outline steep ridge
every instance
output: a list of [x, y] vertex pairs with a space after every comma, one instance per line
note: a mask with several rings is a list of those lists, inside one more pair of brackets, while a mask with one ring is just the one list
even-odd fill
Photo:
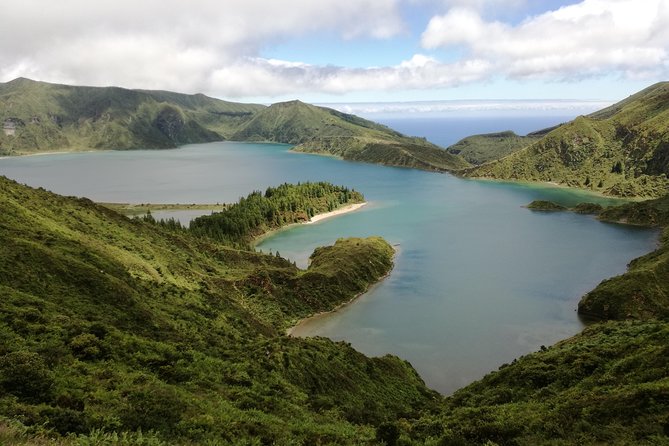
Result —
[[251, 115], [265, 107], [258, 105], [233, 103], [210, 98], [203, 95], [189, 95], [160, 91], [131, 90], [114, 87], [84, 87], [53, 84], [21, 78], [0, 85], [0, 125], [4, 126], [0, 134], [0, 154], [22, 154], [56, 150], [164, 148], [172, 148], [182, 144], [221, 140]]
[[654, 85], [612, 106], [588, 116], [582, 116], [551, 131], [538, 141], [521, 150], [496, 161], [463, 171], [464, 176], [489, 178], [552, 182], [573, 187], [584, 188], [610, 195], [628, 197], [659, 197], [664, 195], [669, 187], [669, 82], [663, 82]]
[[421, 138], [408, 137], [379, 124], [351, 115], [346, 114], [327, 108], [315, 106], [296, 101], [274, 104], [257, 114], [237, 132], [231, 138], [238, 140], [265, 141], [286, 143], [297, 145], [293, 150], [300, 152], [333, 155], [349, 160], [431, 170], [452, 171], [466, 167], [468, 163], [458, 156], [453, 155]]

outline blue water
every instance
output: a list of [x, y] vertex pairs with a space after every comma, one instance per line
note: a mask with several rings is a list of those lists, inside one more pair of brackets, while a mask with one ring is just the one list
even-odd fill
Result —
[[393, 274], [361, 299], [332, 315], [313, 320], [299, 328], [299, 335], [317, 335], [346, 340], [368, 355], [396, 354], [410, 361], [430, 386], [447, 394], [519, 356], [572, 335], [583, 327], [574, 310], [579, 298], [603, 279], [623, 272], [628, 261], [654, 248], [657, 232], [601, 223], [591, 217], [567, 213], [535, 213], [521, 207], [535, 199], [549, 199], [566, 204], [599, 200], [584, 193], [557, 188], [465, 180], [449, 175], [341, 161], [331, 158], [291, 153], [284, 144], [212, 143], [162, 151], [101, 152], [0, 159], [0, 174], [65, 195], [85, 196], [98, 201], [146, 203], [218, 203], [235, 201], [253, 190], [286, 182], [326, 180], [362, 191], [370, 204], [361, 210], [332, 219], [279, 232], [259, 245], [259, 249], [276, 251], [304, 266], [314, 247], [331, 243], [339, 237], [381, 235], [398, 248]]

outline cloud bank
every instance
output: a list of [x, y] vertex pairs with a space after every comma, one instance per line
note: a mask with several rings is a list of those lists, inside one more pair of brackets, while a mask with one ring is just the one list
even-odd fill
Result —
[[[655, 78], [669, 74], [669, 2], [665, 0], [587, 0], [511, 24], [488, 19], [483, 12], [499, 7], [520, 8], [527, 0], [351, 0], [285, 0], [278, 2], [263, 0], [171, 0], [59, 1], [23, 0], [4, 7], [0, 16], [0, 82], [23, 76], [57, 82], [201, 92], [220, 97], [237, 98], [311, 93], [342, 94], [357, 91], [387, 91], [444, 88], [501, 78], [518, 79], [573, 80], [613, 73], [629, 79]], [[346, 39], [410, 38], [402, 7], [425, 2], [438, 4], [444, 13], [432, 17], [419, 40], [424, 50], [391, 66], [353, 68], [262, 58], [264, 48], [286, 40], [327, 33]], [[445, 57], [442, 52], [456, 52], [457, 57]]]
[[468, 56], [488, 61], [495, 70], [513, 78], [550, 78], [565, 79], [599, 75], [613, 71], [634, 79], [666, 74], [669, 67], [669, 2], [662, 0], [585, 0], [580, 3], [568, 6], [530, 18], [516, 26], [494, 21], [484, 21], [477, 11], [463, 7], [451, 9], [447, 14], [433, 17], [422, 36], [422, 45], [427, 48], [444, 48], [460, 46], [466, 49]]

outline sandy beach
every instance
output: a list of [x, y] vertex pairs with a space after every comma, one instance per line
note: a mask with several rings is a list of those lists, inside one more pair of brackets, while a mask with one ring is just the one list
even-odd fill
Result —
[[264, 233], [253, 240], [252, 245], [254, 247], [262, 241], [278, 232], [287, 230], [297, 225], [308, 224], [312, 224], [322, 220], [358, 210], [367, 204], [367, 202], [362, 202], [349, 205], [343, 207], [330, 212], [314, 215], [309, 221], [289, 224], [273, 230]]
[[361, 203], [357, 203], [349, 205], [335, 210], [330, 212], [318, 214], [313, 216], [309, 221], [303, 224], [312, 224], [322, 220], [358, 210], [367, 204], [365, 201]]

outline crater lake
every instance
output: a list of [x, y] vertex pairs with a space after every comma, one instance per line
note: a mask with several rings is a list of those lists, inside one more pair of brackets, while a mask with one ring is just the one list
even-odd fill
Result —
[[0, 174], [35, 187], [43, 187], [59, 194], [82, 196], [101, 202], [160, 203], [230, 203], [251, 192], [286, 182], [325, 181], [348, 186], [364, 193], [369, 205], [357, 211], [310, 225], [295, 226], [264, 239], [256, 248], [279, 253], [305, 268], [313, 248], [333, 242], [339, 237], [381, 235], [398, 249], [392, 274], [352, 304], [332, 314], [313, 318], [299, 325], [294, 334], [302, 336], [322, 336], [345, 341], [368, 355], [394, 354], [410, 361], [430, 387], [447, 394], [520, 356], [579, 332], [583, 326], [575, 311], [579, 298], [602, 280], [625, 271], [628, 261], [652, 250], [657, 245], [657, 231], [601, 223], [592, 217], [566, 213], [536, 213], [522, 207], [535, 199], [546, 199], [569, 205], [588, 200], [610, 205], [616, 200], [594, 197], [584, 192], [547, 186], [465, 180], [446, 174], [347, 162], [332, 158], [291, 153], [288, 145], [225, 142], [186, 146], [175, 150], [74, 153], [0, 159]]

